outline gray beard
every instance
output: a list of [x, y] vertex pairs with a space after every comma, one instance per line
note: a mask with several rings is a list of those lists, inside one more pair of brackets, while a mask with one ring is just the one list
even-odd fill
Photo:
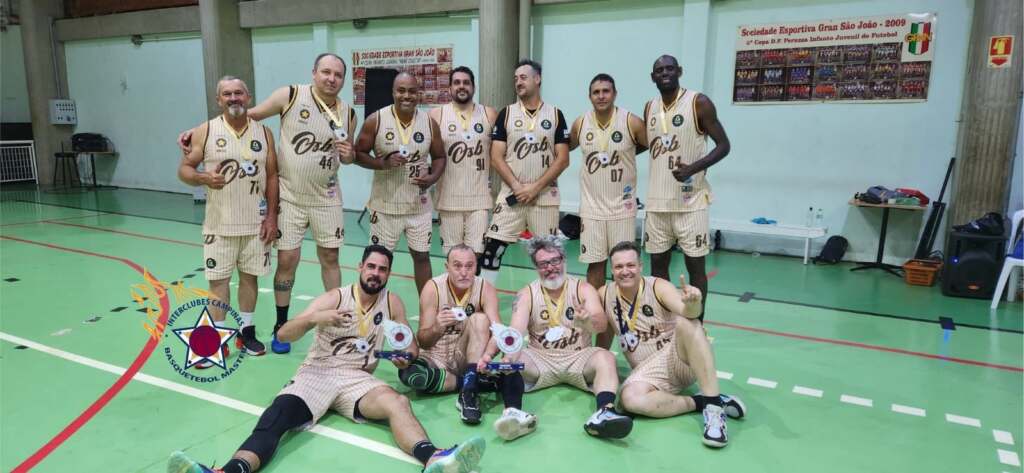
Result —
[[541, 283], [543, 287], [549, 290], [555, 290], [560, 288], [564, 285], [565, 278], [564, 274], [555, 279], [542, 279]]
[[231, 117], [236, 118], [245, 115], [246, 111], [244, 107], [240, 105], [231, 105], [228, 109], [228, 113]]

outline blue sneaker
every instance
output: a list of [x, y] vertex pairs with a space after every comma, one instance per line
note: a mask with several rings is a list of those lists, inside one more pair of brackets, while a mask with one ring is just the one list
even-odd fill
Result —
[[216, 473], [221, 471], [219, 470], [213, 470], [199, 463], [192, 460], [182, 452], [178, 451], [172, 453], [167, 463], [167, 473]]
[[477, 436], [470, 439], [462, 444], [452, 448], [435, 452], [431, 459], [435, 461], [424, 469], [424, 473], [468, 473], [475, 470], [481, 459], [486, 447], [486, 444], [482, 437]]
[[289, 343], [281, 342], [278, 340], [276, 335], [277, 331], [280, 327], [280, 325], [275, 325], [273, 333], [273, 337], [271, 345], [272, 351], [277, 354], [286, 354], [290, 352], [291, 348], [291, 344]]

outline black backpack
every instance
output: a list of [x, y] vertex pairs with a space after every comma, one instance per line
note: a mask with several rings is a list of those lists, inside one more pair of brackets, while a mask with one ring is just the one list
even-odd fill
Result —
[[576, 240], [580, 238], [582, 227], [582, 222], [579, 216], [572, 214], [565, 214], [560, 220], [559, 225], [559, 229], [569, 240]]
[[827, 264], [834, 264], [840, 262], [849, 245], [848, 240], [843, 237], [838, 235], [830, 236], [822, 248], [819, 255], [813, 258], [814, 265], [820, 262]]

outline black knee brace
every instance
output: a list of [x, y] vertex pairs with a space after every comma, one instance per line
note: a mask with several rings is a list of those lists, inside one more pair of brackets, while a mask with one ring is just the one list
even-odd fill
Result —
[[259, 459], [261, 465], [267, 465], [274, 453], [282, 436], [289, 431], [299, 427], [313, 420], [313, 415], [304, 401], [297, 396], [290, 394], [284, 394], [276, 397], [272, 403], [264, 412], [259, 419], [252, 433], [238, 449], [253, 452]]
[[480, 267], [485, 270], [490, 270], [497, 271], [500, 267], [502, 257], [509, 243], [493, 238], [489, 238], [485, 240], [485, 246], [484, 251], [481, 257]]

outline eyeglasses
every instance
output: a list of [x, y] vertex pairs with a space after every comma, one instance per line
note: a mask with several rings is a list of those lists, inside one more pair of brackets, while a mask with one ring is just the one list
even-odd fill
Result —
[[536, 265], [538, 269], [551, 268], [556, 267], [560, 265], [564, 262], [564, 257], [559, 256], [543, 261], [537, 261]]

